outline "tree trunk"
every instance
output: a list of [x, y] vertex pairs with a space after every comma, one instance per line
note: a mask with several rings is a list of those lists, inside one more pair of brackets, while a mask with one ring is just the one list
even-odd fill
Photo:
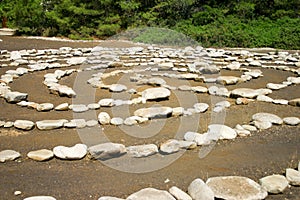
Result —
[[2, 28], [7, 28], [7, 18], [6, 17], [2, 17]]

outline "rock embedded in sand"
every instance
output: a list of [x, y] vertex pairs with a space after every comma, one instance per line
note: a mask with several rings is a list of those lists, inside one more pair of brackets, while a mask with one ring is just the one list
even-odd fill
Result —
[[265, 122], [269, 122], [273, 124], [281, 125], [283, 122], [283, 120], [281, 118], [274, 114], [268, 113], [257, 113], [252, 116], [252, 120], [257, 121]]
[[175, 186], [174, 186], [169, 189], [169, 193], [173, 195], [177, 200], [192, 200], [192, 199], [188, 194], [177, 187]]
[[157, 118], [166, 118], [171, 116], [173, 111], [173, 109], [169, 107], [152, 107], [148, 108], [143, 108], [139, 109], [134, 112], [134, 115], [137, 116], [144, 118], [152, 119]]
[[119, 157], [127, 153], [125, 146], [122, 144], [107, 142], [109, 143], [105, 143], [96, 145], [89, 147], [88, 151], [90, 152], [91, 156], [95, 159], [105, 160], [113, 158]]
[[87, 146], [84, 144], [77, 144], [71, 147], [59, 146], [54, 147], [53, 152], [55, 156], [61, 159], [70, 160], [79, 160], [86, 156], [87, 152]]
[[54, 108], [56, 111], [65, 111], [69, 110], [69, 104], [67, 103], [63, 103], [59, 105]]
[[98, 116], [98, 120], [101, 125], [105, 125], [110, 124], [111, 118], [108, 113], [104, 112], [100, 112]]
[[27, 99], [28, 95], [27, 93], [23, 93], [14, 91], [15, 92], [10, 91], [6, 93], [5, 92], [4, 98], [5, 98], [7, 102], [12, 103], [17, 103], [19, 102]]
[[118, 117], [113, 117], [115, 118], [112, 118], [110, 122], [112, 125], [119, 126], [123, 124], [124, 120], [122, 118]]
[[154, 144], [146, 144], [144, 145], [130, 146], [126, 148], [128, 154], [132, 156], [133, 157], [139, 158], [143, 157], [147, 157], [155, 154], [158, 153], [158, 147]]
[[179, 141], [174, 139], [169, 139], [171, 140], [168, 140], [164, 142], [160, 145], [160, 151], [167, 154], [175, 153], [179, 151], [180, 149], [180, 145]]
[[195, 109], [196, 113], [204, 113], [209, 107], [209, 105], [205, 103], [197, 103], [193, 105], [194, 109]]
[[188, 187], [188, 194], [193, 198], [191, 199], [198, 200], [214, 200], [214, 193], [210, 187], [202, 180], [198, 178], [193, 181], [192, 182]]
[[50, 130], [60, 128], [62, 128], [65, 122], [66, 123], [69, 121], [62, 119], [60, 120], [47, 120], [37, 121], [36, 124], [37, 128], [41, 130]]
[[29, 130], [33, 129], [33, 128], [35, 125], [35, 123], [31, 121], [27, 120], [16, 120], [14, 123], [14, 127], [18, 129], [25, 130]]
[[40, 112], [43, 112], [52, 110], [54, 107], [55, 106], [51, 103], [41, 103], [43, 104], [38, 104], [36, 110]]
[[287, 118], [283, 118], [283, 120], [285, 124], [293, 126], [298, 126], [296, 125], [300, 124], [300, 119], [297, 117], [285, 117]]
[[165, 99], [169, 98], [169, 97], [171, 94], [170, 90], [162, 87], [158, 87], [160, 88], [151, 88], [147, 89], [142, 92], [142, 97], [146, 99], [147, 100], [156, 100]]
[[249, 200], [254, 199], [259, 200], [264, 199], [266, 198], [268, 194], [259, 184], [252, 180], [248, 178], [239, 176], [224, 176], [222, 177], [213, 177], [208, 179], [206, 183], [209, 187], [213, 191], [216, 198], [224, 199], [239, 200], [243, 199], [244, 200]]
[[33, 197], [28, 197], [23, 200], [56, 200], [56, 198], [49, 196], [31, 196]]
[[286, 178], [288, 181], [290, 185], [296, 186], [300, 186], [300, 172], [296, 170], [289, 168], [287, 169], [286, 170]]
[[54, 157], [54, 153], [50, 150], [46, 149], [40, 149], [42, 150], [30, 151], [27, 155], [27, 157], [36, 161], [44, 161], [49, 160]]
[[267, 176], [260, 179], [259, 181], [261, 185], [262, 188], [268, 192], [272, 194], [276, 194], [281, 193], [287, 188], [289, 184], [287, 179], [284, 176], [275, 174], [273, 175]]
[[296, 106], [300, 106], [300, 98], [297, 98], [289, 101], [289, 105]]
[[115, 197], [108, 196], [104, 196], [97, 199], [100, 200], [126, 200], [124, 199], [123, 199]]
[[121, 84], [113, 84], [109, 86], [109, 91], [114, 92], [122, 92], [127, 90], [127, 87], [125, 85]]
[[126, 200], [140, 200], [145, 199], [166, 200], [176, 200], [171, 194], [166, 191], [162, 190], [160, 190], [152, 188], [145, 188], [137, 192], [130, 195]]
[[225, 125], [217, 124], [212, 124], [208, 126], [208, 131], [206, 132], [210, 135], [213, 135], [217, 137], [219, 137], [219, 139], [229, 139], [227, 140], [233, 139], [237, 137], [237, 134], [235, 130]]
[[72, 107], [72, 111], [76, 113], [80, 113], [88, 111], [89, 109], [86, 105], [82, 104], [73, 104]]
[[233, 90], [232, 89], [230, 96], [234, 98], [242, 97], [244, 98], [248, 98], [252, 99], [257, 97], [260, 94], [256, 91], [258, 90], [247, 88], [238, 88]]
[[4, 150], [0, 152], [0, 162], [2, 162], [11, 161], [16, 159], [22, 156], [21, 155], [19, 152], [12, 150]]

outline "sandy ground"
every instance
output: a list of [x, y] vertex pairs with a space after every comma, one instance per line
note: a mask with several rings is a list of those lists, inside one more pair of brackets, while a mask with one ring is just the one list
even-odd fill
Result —
[[[159, 169], [145, 173], [128, 173], [123, 169], [133, 169], [133, 164], [124, 159], [105, 162], [93, 161], [86, 158], [79, 161], [66, 161], [54, 159], [47, 162], [35, 162], [25, 157], [28, 151], [46, 148], [51, 149], [58, 145], [71, 146], [75, 144], [84, 142], [92, 145], [97, 143], [99, 127], [78, 130], [72, 129], [62, 129], [50, 131], [40, 131], [36, 129], [26, 132], [14, 129], [0, 129], [0, 150], [11, 149], [21, 152], [23, 157], [14, 162], [8, 162], [0, 165], [0, 189], [1, 199], [20, 199], [34, 195], [49, 195], [61, 199], [95, 199], [107, 195], [125, 198], [132, 193], [146, 187], [151, 187], [167, 190], [174, 185], [186, 191], [190, 182], [198, 177], [204, 180], [212, 176], [235, 175], [245, 176], [257, 181], [262, 177], [273, 174], [284, 174], [286, 167], [296, 168], [300, 159], [299, 153], [300, 149], [300, 127], [274, 126], [268, 130], [253, 133], [252, 137], [238, 138], [233, 141], [219, 141], [208, 155], [200, 160], [199, 155], [199, 149], [179, 153], [169, 156], [157, 156], [153, 158], [153, 162], [148, 159], [141, 159], [139, 163], [140, 169], [146, 166]], [[159, 144], [167, 139], [182, 136], [174, 134], [193, 127], [201, 133], [206, 130], [208, 124], [215, 120], [209, 113], [189, 117], [173, 118], [143, 125], [139, 127], [122, 127], [106, 126], [103, 132], [110, 141], [121, 143], [127, 146], [131, 145], [149, 143]], [[265, 103], [254, 102], [244, 106], [231, 106], [224, 118], [224, 124], [232, 127], [239, 123], [249, 123], [252, 115], [258, 112], [268, 112], [276, 114], [281, 117], [293, 116], [300, 117], [299, 107], [281, 106]], [[47, 41], [14, 37], [1, 37], [0, 50], [11, 50], [58, 48], [63, 46], [78, 47], [93, 47], [98, 45], [110, 47], [127, 47], [132, 45], [122, 42], [69, 42]], [[50, 102], [56, 105], [66, 102], [72, 103], [71, 99], [50, 94], [46, 87], [42, 83], [44, 74], [54, 70], [48, 70], [23, 76], [14, 81], [10, 86], [15, 90], [29, 93], [29, 100], [39, 102]], [[41, 113], [12, 104], [7, 104], [4, 99], [0, 99], [0, 120], [11, 121], [22, 118], [34, 121], [46, 119], [73, 119], [73, 113], [69, 111]], [[230, 90], [236, 87], [260, 88], [265, 86], [267, 82], [281, 82], [293, 74], [286, 72], [263, 69], [264, 77], [250, 82], [228, 87]], [[169, 102], [160, 102], [160, 104], [175, 107], [181, 105], [191, 106], [195, 103], [188, 98], [179, 98], [186, 96], [183, 91], [172, 95]], [[281, 98], [290, 99], [299, 97], [299, 86], [292, 86], [269, 95], [273, 98]], [[300, 196], [300, 188], [293, 187], [278, 195], [269, 195], [268, 199], [280, 200], [284, 199], [297, 200]], [[126, 107], [113, 111], [109, 109], [103, 109], [88, 113], [91, 118], [96, 117], [100, 111], [115, 112], [121, 115], [123, 111], [130, 112], [140, 107], [153, 105], [158, 102], [151, 102], [144, 105], [138, 105], [130, 108]], [[136, 137], [136, 133], [141, 129], [151, 129], [162, 124], [164, 126], [151, 137]], [[102, 98], [112, 96], [107, 91], [97, 90], [95, 94], [95, 102]], [[216, 100], [207, 95], [197, 95], [195, 100], [208, 103]], [[65, 85], [72, 86], [77, 77], [73, 75], [61, 81]], [[163, 168], [158, 167], [168, 159], [173, 160]], [[117, 82], [120, 77], [114, 77], [107, 82], [110, 83]], [[0, 75], [4, 74], [9, 68], [0, 68]], [[22, 191], [22, 195], [16, 196], [12, 193], [17, 190]], [[170, 84], [178, 84], [175, 80], [165, 80]], [[234, 74], [228, 71], [222, 71], [222, 75]], [[199, 83], [190, 82], [191, 86]], [[234, 102], [233, 98], [228, 100]], [[76, 118], [82, 116], [78, 114]]]

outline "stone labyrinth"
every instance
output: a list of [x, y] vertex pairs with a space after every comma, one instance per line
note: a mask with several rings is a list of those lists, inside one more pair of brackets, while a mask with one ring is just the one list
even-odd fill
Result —
[[[120, 170], [141, 172], [154, 170], [166, 166], [178, 158], [177, 153], [199, 148], [199, 158], [206, 156], [218, 140], [231, 140], [237, 137], [249, 137], [251, 133], [270, 128], [274, 125], [296, 126], [300, 123], [299, 114], [282, 117], [275, 112], [255, 112], [248, 122], [236, 118], [237, 123], [229, 126], [225, 125], [226, 113], [233, 109], [245, 108], [257, 102], [263, 102], [267, 105], [297, 109], [300, 105], [300, 96], [284, 97], [272, 98], [272, 93], [297, 87], [299, 92], [300, 76], [300, 54], [281, 51], [268, 51], [228, 50], [197, 47], [175, 48], [142, 45], [128, 48], [107, 48], [103, 47], [87, 48], [76, 48], [64, 47], [57, 49], [9, 51], [0, 50], [0, 66], [7, 71], [0, 78], [0, 96], [9, 104], [13, 104], [17, 108], [34, 110], [36, 117], [43, 113], [72, 113], [73, 119], [48, 119], [44, 117], [37, 121], [21, 118], [13, 121], [0, 119], [0, 129], [16, 129], [27, 132], [36, 129], [41, 131], [73, 129], [77, 130], [83, 142], [72, 147], [56, 146], [52, 150], [44, 149], [20, 153], [13, 150], [3, 150], [0, 154], [0, 162], [17, 159], [27, 153], [28, 158], [38, 161], [47, 161], [53, 158], [69, 160], [79, 160], [87, 156], [91, 159], [98, 159], [112, 166], [117, 159], [128, 158], [136, 160], [143, 158], [150, 159], [156, 155], [163, 155], [167, 162], [154, 168], [140, 169], [135, 168], [129, 169], [114, 167]], [[199, 179], [195, 180], [189, 187], [189, 196], [176, 187], [170, 189], [170, 193], [145, 188], [127, 199], [137, 199], [141, 196], [156, 195], [164, 199], [196, 199], [198, 194], [197, 186], [207, 190], [205, 199], [221, 198], [232, 199], [232, 194], [218, 190], [220, 182], [231, 181], [227, 179], [210, 178], [206, 183]], [[30, 92], [18, 91], [11, 85], [20, 78], [33, 79], [36, 73], [43, 73], [43, 85], [54, 98], [71, 99], [64, 103], [46, 102], [33, 102]], [[268, 193], [282, 192], [290, 184], [296, 185], [300, 182], [293, 182], [293, 178], [287, 177], [287, 184], [281, 190], [272, 191], [272, 187], [262, 180], [260, 185], [241, 178], [237, 182], [250, 185], [255, 188], [253, 194], [240, 192], [240, 199], [265, 199]], [[144, 142], [127, 145], [110, 141], [109, 136], [104, 134], [107, 127], [120, 130], [136, 138], [140, 138]], [[175, 127], [173, 137], [167, 138], [161, 136], [158, 142], [145, 144], [143, 139], [159, 134], [167, 120], [175, 120], [182, 119], [177, 123], [185, 123], [183, 128]], [[266, 76], [265, 72], [286, 73], [287, 79], [281, 80]], [[89, 131], [103, 135], [90, 139]], [[66, 84], [71, 77], [76, 80], [71, 84]], [[256, 80], [261, 80], [265, 85], [256, 85]], [[131, 131], [135, 129], [139, 130], [135, 134]], [[168, 160], [169, 155], [172, 159]]]

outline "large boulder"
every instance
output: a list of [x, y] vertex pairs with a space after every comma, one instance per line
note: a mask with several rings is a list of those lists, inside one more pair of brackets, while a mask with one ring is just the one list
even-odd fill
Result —
[[268, 195], [266, 191], [257, 183], [249, 178], [237, 176], [226, 176], [222, 177], [213, 177], [208, 179], [206, 183], [211, 189], [213, 191], [216, 198], [224, 199], [237, 200], [250, 200], [257, 199], [255, 200], [265, 199]]

